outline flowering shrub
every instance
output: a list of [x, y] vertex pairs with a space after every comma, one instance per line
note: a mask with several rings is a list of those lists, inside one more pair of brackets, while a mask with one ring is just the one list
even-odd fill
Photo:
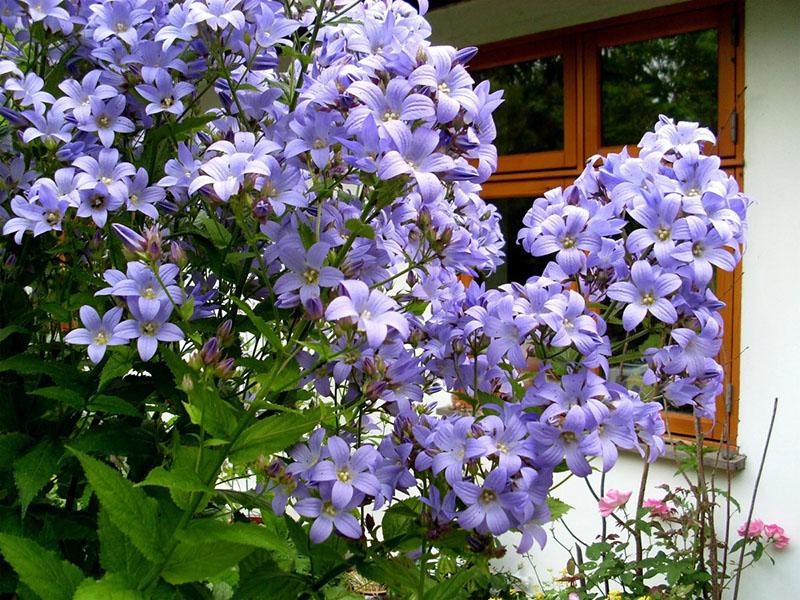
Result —
[[[705, 507], [697, 504], [697, 489], [662, 485], [664, 497], [644, 499], [640, 507], [628, 507], [627, 502], [631, 495], [630, 491], [609, 490], [598, 502], [599, 512], [602, 518], [613, 522], [613, 529], [599, 540], [584, 547], [580, 561], [570, 560], [566, 570], [555, 584], [555, 588], [540, 592], [542, 600], [589, 600], [613, 598], [619, 600], [701, 598], [736, 597], [735, 583], [740, 573], [765, 556], [774, 563], [771, 551], [785, 549], [791, 541], [778, 524], [765, 525], [759, 518], [746, 522], [738, 529], [739, 539], [710, 539], [705, 518], [719, 508], [716, 494], [710, 507]], [[634, 556], [634, 537], [643, 534], [645, 538], [642, 557]], [[727, 532], [730, 523], [722, 522], [722, 529]], [[719, 590], [711, 581], [719, 578]], [[709, 564], [712, 560], [718, 562], [713, 568]], [[722, 497], [724, 490], [715, 490]]]
[[[351, 569], [404, 597], [455, 598], [492, 587], [486, 560], [505, 551], [499, 535], [515, 531], [517, 552], [546, 542], [543, 527], [559, 505], [548, 497], [555, 473], [568, 470], [578, 476], [612, 468], [622, 447], [654, 460], [664, 452], [660, 411], [665, 401], [711, 418], [723, 375], [715, 358], [722, 338], [721, 304], [712, 291], [713, 268], [734, 269], [744, 240], [747, 200], [703, 148], [715, 142], [710, 130], [664, 117], [643, 137], [637, 158], [624, 152], [591, 160], [575, 184], [535, 200], [518, 238], [529, 253], [551, 259], [541, 276], [492, 290], [479, 283], [503, 261], [497, 212], [480, 198], [481, 185], [496, 168], [492, 114], [503, 94], [474, 83], [466, 67], [476, 51], [429, 44], [430, 27], [419, 12], [399, 0], [309, 2], [260, 0], [10, 2], [2, 15], [2, 184], [4, 255], [0, 344], [6, 493], [0, 549], [16, 575], [6, 574], [3, 591], [30, 590], [43, 598], [206, 596], [293, 598], [332, 593]], [[611, 366], [639, 360], [646, 363], [645, 389], [637, 392], [616, 381]], [[437, 413], [429, 395], [444, 389], [472, 407], [468, 415]]]

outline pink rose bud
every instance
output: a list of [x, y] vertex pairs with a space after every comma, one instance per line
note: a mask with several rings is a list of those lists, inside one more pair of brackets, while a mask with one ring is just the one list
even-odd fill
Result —
[[623, 492], [616, 490], [610, 490], [607, 494], [599, 500], [598, 504], [600, 513], [603, 518], [607, 517], [617, 508], [624, 505], [629, 499], [632, 493], [631, 491]]
[[668, 506], [663, 500], [653, 499], [648, 499], [643, 502], [643, 507], [650, 509], [650, 515], [654, 517], [664, 517], [670, 514], [671, 510]]
[[749, 528], [747, 527], [747, 523], [742, 524], [738, 530], [737, 529], [739, 535], [744, 537], [751, 538], [755, 538], [760, 536], [764, 530], [764, 524], [762, 520], [758, 519], [753, 519], [749, 524]]

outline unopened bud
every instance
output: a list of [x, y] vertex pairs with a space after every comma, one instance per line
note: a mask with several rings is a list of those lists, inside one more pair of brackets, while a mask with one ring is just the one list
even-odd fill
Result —
[[187, 260], [186, 252], [180, 243], [173, 241], [170, 244], [170, 261], [180, 267], [185, 267]]
[[157, 225], [153, 225], [144, 231], [146, 240], [145, 249], [145, 253], [148, 259], [155, 261], [160, 259], [162, 256], [161, 243], [162, 245], [161, 232]]
[[200, 352], [200, 358], [205, 365], [210, 365], [216, 363], [220, 357], [219, 342], [217, 338], [213, 337], [204, 344]]
[[233, 324], [231, 319], [227, 319], [218, 326], [216, 332], [216, 336], [219, 340], [220, 345], [223, 347], [230, 345], [233, 341], [233, 337], [231, 333]]
[[226, 379], [230, 377], [233, 373], [235, 368], [235, 363], [233, 358], [229, 357], [218, 362], [215, 368], [215, 374], [221, 379]]
[[125, 249], [134, 254], [144, 252], [146, 244], [145, 238], [131, 229], [124, 225], [116, 223], [112, 224], [112, 229], [122, 242]]
[[192, 378], [187, 373], [182, 379], [180, 388], [185, 392], [189, 392], [193, 390], [194, 386], [194, 382]]

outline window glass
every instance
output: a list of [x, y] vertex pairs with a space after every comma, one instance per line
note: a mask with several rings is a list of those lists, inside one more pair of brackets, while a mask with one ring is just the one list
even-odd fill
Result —
[[676, 120], [698, 121], [716, 130], [718, 118], [718, 33], [716, 28], [637, 42], [600, 48], [602, 145], [610, 146], [638, 143], [643, 131], [649, 131], [660, 114], [668, 114]]
[[504, 89], [504, 102], [493, 114], [497, 130], [496, 143], [499, 155], [505, 155], [560, 150], [564, 148], [564, 87], [563, 58], [559, 55], [472, 72], [476, 81], [490, 80], [492, 90]]

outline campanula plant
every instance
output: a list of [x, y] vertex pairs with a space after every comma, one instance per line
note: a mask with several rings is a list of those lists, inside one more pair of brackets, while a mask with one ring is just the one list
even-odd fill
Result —
[[[3, 488], [0, 548], [6, 563], [1, 591], [45, 598], [304, 598], [342, 597], [345, 578], [355, 573], [406, 599], [480, 597], [494, 585], [487, 561], [511, 548], [520, 553], [547, 541], [543, 527], [560, 507], [549, 492], [557, 478], [613, 468], [620, 448], [656, 460], [663, 452], [661, 408], [670, 401], [711, 417], [723, 377], [715, 356], [722, 335], [721, 304], [712, 291], [712, 268], [734, 269], [745, 237], [748, 200], [706, 151], [715, 141], [708, 128], [663, 117], [642, 139], [635, 157], [627, 151], [591, 160], [574, 184], [534, 200], [516, 240], [502, 240], [496, 209], [481, 198], [481, 186], [497, 167], [492, 114], [503, 93], [474, 82], [468, 70], [476, 49], [432, 45], [424, 11], [399, 0], [153, 0], [59, 1], [7, 0], [2, 11], [0, 169], [3, 268], [0, 284], [0, 445]], [[503, 244], [517, 242], [550, 264], [528, 282], [489, 289], [482, 281], [503, 262]], [[644, 389], [628, 389], [610, 367], [631, 360], [645, 366]], [[471, 408], [464, 413], [442, 413], [433, 399], [454, 395]]]

